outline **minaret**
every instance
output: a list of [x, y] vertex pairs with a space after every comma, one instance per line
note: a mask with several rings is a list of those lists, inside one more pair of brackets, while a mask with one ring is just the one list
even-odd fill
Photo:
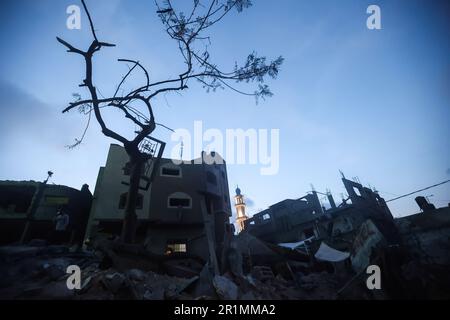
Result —
[[248, 218], [245, 213], [245, 208], [246, 206], [243, 199], [243, 196], [239, 187], [237, 187], [236, 190], [235, 201], [235, 205], [237, 216], [236, 222], [238, 227], [238, 232], [240, 232], [245, 229], [244, 221], [248, 219]]

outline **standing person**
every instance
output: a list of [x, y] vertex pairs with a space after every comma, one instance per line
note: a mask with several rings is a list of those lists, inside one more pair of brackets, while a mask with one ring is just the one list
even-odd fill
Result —
[[54, 241], [56, 244], [60, 244], [64, 241], [64, 237], [69, 223], [69, 215], [64, 211], [62, 207], [61, 206], [58, 210], [54, 219], [55, 224], [54, 237]]

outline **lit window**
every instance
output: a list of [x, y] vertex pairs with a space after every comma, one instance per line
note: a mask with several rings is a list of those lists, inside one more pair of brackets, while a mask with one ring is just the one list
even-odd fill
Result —
[[187, 252], [187, 246], [186, 242], [180, 241], [168, 241], [167, 246], [166, 252], [170, 254], [170, 253], [181, 252]]

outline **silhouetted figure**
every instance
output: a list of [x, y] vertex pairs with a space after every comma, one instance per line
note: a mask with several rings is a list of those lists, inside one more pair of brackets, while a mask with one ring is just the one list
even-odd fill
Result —
[[55, 228], [53, 238], [53, 242], [56, 244], [60, 244], [64, 241], [68, 225], [69, 225], [69, 215], [62, 209], [64, 208], [59, 208], [54, 219], [55, 224]]

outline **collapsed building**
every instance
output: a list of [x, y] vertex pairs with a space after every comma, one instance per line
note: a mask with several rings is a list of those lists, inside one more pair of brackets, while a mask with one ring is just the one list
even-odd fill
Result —
[[[298, 199], [288, 199], [275, 204], [244, 221], [245, 228], [237, 237], [240, 247], [250, 248], [241, 251], [244, 257], [248, 252], [262, 264], [270, 267], [267, 272], [280, 272], [292, 279], [297, 279], [299, 288], [308, 287], [310, 278], [314, 279], [314, 287], [320, 287], [323, 294], [332, 299], [399, 299], [409, 298], [444, 299], [450, 297], [450, 277], [447, 272], [450, 265], [450, 207], [437, 208], [424, 197], [416, 197], [421, 213], [394, 219], [385, 201], [377, 192], [343, 176], [342, 181], [349, 195], [337, 206], [330, 192], [324, 194], [314, 191]], [[366, 269], [374, 264], [381, 270], [382, 290], [368, 290]], [[276, 258], [268, 250], [262, 251], [262, 243], [256, 244], [257, 239], [263, 240], [265, 247], [280, 255]], [[330, 206], [325, 209], [320, 200], [318, 194], [326, 196]]]
[[[0, 298], [15, 299], [188, 299], [343, 299], [450, 298], [450, 240], [450, 207], [436, 208], [423, 197], [415, 198], [422, 212], [410, 216], [394, 219], [384, 199], [374, 190], [342, 177], [348, 196], [337, 206], [331, 193], [314, 191], [298, 199], [288, 199], [273, 205], [249, 218], [245, 211], [246, 207], [244, 196], [238, 186], [234, 197], [238, 234], [234, 235], [234, 227], [229, 221], [231, 214], [226, 165], [217, 153], [202, 153], [200, 158], [185, 162], [162, 158], [142, 174], [136, 209], [138, 220], [136, 243], [127, 245], [119, 240], [125, 211], [129, 179], [128, 156], [123, 148], [113, 144], [110, 148], [105, 166], [100, 168], [89, 216], [85, 250], [73, 250], [66, 245], [45, 245], [40, 241], [0, 247], [0, 272], [5, 275], [0, 281]], [[22, 214], [23, 226], [33, 219], [33, 226], [44, 211], [52, 218], [58, 205], [66, 204], [75, 212], [79, 191], [70, 194], [66, 189], [39, 183], [29, 202], [23, 203], [23, 193], [2, 192], [0, 200], [4, 222], [0, 226], [4, 228], [10, 223], [5, 214]], [[83, 278], [80, 290], [69, 290], [66, 285], [67, 267], [74, 264], [81, 267]], [[372, 290], [367, 287], [367, 267], [373, 265], [380, 267], [382, 289]], [[326, 196], [329, 205], [324, 206], [319, 195]], [[39, 233], [30, 232], [30, 237], [40, 238]]]
[[402, 242], [412, 248], [415, 255], [424, 257], [424, 260], [432, 261], [440, 265], [450, 265], [450, 245], [449, 241], [450, 229], [450, 204], [446, 207], [437, 208], [432, 204], [428, 202], [425, 197], [420, 196], [415, 198], [422, 212], [411, 215], [395, 219], [396, 224], [400, 233]]
[[263, 240], [273, 243], [293, 243], [312, 239], [332, 241], [339, 250], [349, 250], [356, 232], [364, 221], [370, 219], [387, 237], [391, 241], [397, 241], [396, 230], [393, 217], [385, 201], [378, 193], [354, 181], [348, 180], [343, 176], [342, 181], [349, 196], [337, 206], [330, 191], [325, 194], [329, 203], [329, 209], [325, 208], [319, 199], [318, 192], [314, 191], [298, 199], [288, 199], [281, 201], [258, 213], [245, 221], [245, 230], [251, 234]]

